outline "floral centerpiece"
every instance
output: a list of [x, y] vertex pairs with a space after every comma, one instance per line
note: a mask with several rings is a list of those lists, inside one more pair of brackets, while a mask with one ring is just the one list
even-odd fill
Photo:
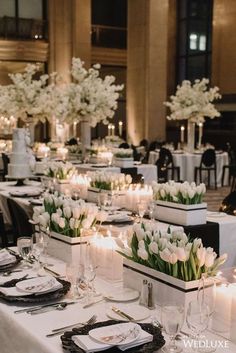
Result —
[[209, 80], [205, 78], [201, 80], [195, 80], [193, 84], [188, 80], [184, 80], [181, 85], [177, 85], [177, 90], [175, 95], [170, 96], [170, 102], [163, 102], [170, 110], [171, 114], [167, 116], [168, 120], [188, 120], [188, 146], [191, 153], [194, 149], [194, 145], [195, 123], [199, 124], [205, 122], [205, 117], [214, 118], [220, 116], [220, 114], [215, 107], [213, 103], [214, 100], [221, 98], [218, 87], [208, 88]]
[[165, 183], [160, 184], [154, 181], [152, 184], [153, 190], [153, 196], [155, 200], [158, 200], [178, 203], [181, 204], [188, 205], [201, 204], [204, 195], [206, 191], [204, 182], [197, 186], [195, 182], [189, 183], [186, 180], [184, 183], [180, 183], [172, 181]]
[[228, 256], [225, 254], [218, 258], [212, 247], [204, 248], [201, 238], [196, 238], [192, 241], [182, 230], [174, 231], [169, 230], [166, 232], [161, 232], [158, 230], [156, 225], [147, 225], [143, 224], [136, 224], [128, 230], [128, 235], [127, 244], [118, 252], [128, 259], [166, 274], [185, 281], [199, 280], [203, 274], [215, 275], [220, 265], [224, 263]]
[[51, 178], [56, 178], [56, 179], [61, 181], [64, 180], [68, 180], [72, 177], [75, 172], [75, 168], [74, 167], [71, 163], [67, 162], [52, 162], [50, 161], [47, 165], [46, 169], [44, 173], [47, 176]]
[[87, 172], [87, 175], [90, 179], [90, 186], [98, 189], [109, 190], [122, 190], [126, 188], [131, 184], [132, 180], [132, 179], [130, 175], [126, 175], [122, 173], [112, 173], [100, 171], [96, 171], [94, 172]]
[[196, 185], [194, 182], [190, 183], [186, 182], [182, 183], [177, 183], [173, 181], [170, 181], [164, 184], [159, 184], [155, 182], [152, 183], [153, 195], [156, 205], [154, 213], [156, 218], [165, 222], [168, 222], [172, 224], [185, 225], [191, 225], [206, 224], [207, 204], [202, 201], [204, 195], [206, 191], [205, 184]]
[[[57, 96], [57, 91], [55, 83], [55, 73], [51, 74], [50, 76], [46, 74], [40, 76], [39, 79], [32, 79], [39, 70], [39, 65], [28, 64], [23, 73], [9, 74], [10, 79], [12, 80], [12, 84], [5, 86], [1, 86], [1, 92], [5, 91], [1, 98], [1, 110], [4, 110], [8, 115], [12, 115], [16, 118], [20, 118], [26, 122], [36, 122], [40, 121], [44, 122], [46, 119], [50, 120], [54, 112], [55, 105], [55, 100]], [[50, 77], [51, 83], [47, 84]]]
[[108, 119], [112, 118], [117, 107], [117, 101], [119, 96], [118, 92], [123, 89], [123, 85], [114, 85], [115, 77], [106, 75], [104, 79], [100, 77], [100, 64], [92, 65], [94, 66], [87, 70], [84, 66], [84, 63], [78, 58], [73, 58], [72, 61], [71, 75], [73, 80], [70, 84], [65, 85], [62, 90], [59, 103], [56, 108], [56, 116], [63, 122], [69, 123], [69, 124], [81, 122], [82, 134], [81, 138], [82, 144], [86, 146], [90, 145], [91, 140], [88, 127], [91, 126], [95, 127], [99, 122], [108, 123]]
[[34, 222], [44, 229], [48, 227], [51, 232], [55, 232], [70, 237], [77, 237], [81, 236], [81, 230], [87, 230], [93, 227], [98, 223], [100, 224], [106, 220], [107, 214], [104, 212], [99, 210], [97, 206], [85, 203], [85, 201], [81, 200], [75, 201], [70, 198], [66, 198], [63, 196], [58, 196], [58, 194], [44, 194], [43, 207], [35, 207], [34, 209], [33, 218], [32, 216]]
[[114, 157], [119, 158], [133, 158], [133, 150], [131, 149], [117, 148], [112, 149]]

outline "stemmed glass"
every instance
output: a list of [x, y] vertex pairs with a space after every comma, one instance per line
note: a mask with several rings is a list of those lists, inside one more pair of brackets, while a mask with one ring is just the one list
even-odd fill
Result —
[[73, 299], [77, 299], [83, 297], [82, 291], [86, 286], [84, 274], [84, 266], [80, 264], [74, 263], [70, 263], [66, 265], [66, 275], [69, 282], [71, 283], [72, 287], [72, 295]]
[[37, 262], [37, 268], [41, 266], [41, 255], [43, 254], [44, 250], [44, 237], [42, 232], [39, 232], [34, 234], [34, 242], [33, 249], [32, 253]]
[[170, 353], [178, 353], [182, 351], [182, 348], [176, 346], [175, 339], [176, 336], [180, 331], [183, 325], [184, 321], [185, 314], [183, 306], [178, 306], [170, 304], [168, 304], [161, 307], [161, 321], [164, 328], [167, 334], [170, 335], [170, 341], [169, 345], [165, 345], [162, 349], [163, 352]]
[[89, 265], [85, 266], [84, 273], [85, 280], [87, 284], [87, 300], [88, 304], [91, 298], [92, 301], [94, 294], [95, 296], [96, 292], [94, 285], [94, 281], [96, 276], [96, 267], [95, 267], [91, 264], [87, 264]]
[[30, 264], [29, 263], [30, 257], [32, 253], [33, 247], [33, 241], [32, 237], [19, 237], [17, 240], [17, 245], [19, 253], [22, 257], [24, 261], [23, 266], [23, 268], [31, 268]]
[[200, 339], [204, 340], [204, 336], [200, 336], [207, 328], [209, 323], [210, 313], [209, 306], [204, 302], [200, 300], [195, 300], [197, 301], [191, 301], [188, 306], [187, 310], [187, 314], [186, 321], [188, 326], [192, 331], [194, 333], [195, 339], [194, 349], [199, 352], [205, 353], [214, 352], [216, 348], [210, 347], [205, 346], [207, 345], [200, 345]]
[[143, 218], [147, 210], [147, 202], [144, 200], [140, 200], [140, 202], [138, 204], [138, 212], [140, 220], [140, 224], [141, 222], [142, 224]]
[[154, 201], [151, 201], [148, 205], [148, 209], [149, 215], [151, 222], [153, 222], [155, 218], [154, 217], [155, 204]]

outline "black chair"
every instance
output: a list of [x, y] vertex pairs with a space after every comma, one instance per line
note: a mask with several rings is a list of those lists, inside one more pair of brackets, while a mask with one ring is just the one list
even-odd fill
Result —
[[146, 152], [148, 150], [148, 146], [149, 144], [147, 139], [143, 139], [142, 141], [141, 139], [139, 146], [143, 146], [145, 149]]
[[7, 247], [8, 245], [8, 239], [6, 231], [3, 217], [3, 214], [0, 210], [0, 233], [1, 243], [1, 247]]
[[29, 216], [25, 211], [17, 202], [10, 198], [8, 198], [7, 201], [9, 211], [11, 218], [13, 229], [13, 241], [15, 246], [17, 242], [17, 238], [21, 236], [25, 236], [29, 237], [33, 235], [34, 231], [34, 227], [33, 226], [29, 221], [30, 217]]
[[217, 189], [217, 176], [216, 157], [215, 150], [213, 149], [207, 149], [202, 155], [201, 161], [199, 167], [195, 167], [195, 181], [197, 184], [197, 177], [199, 172], [199, 174], [200, 184], [202, 181], [202, 172], [205, 171], [207, 172], [208, 178], [208, 187], [210, 187], [210, 174], [212, 170], [214, 173], [215, 189]]
[[[228, 169], [229, 173], [228, 180], [228, 186], [229, 184], [230, 186], [231, 182], [232, 177], [234, 179], [234, 176], [236, 172], [236, 158], [234, 150], [232, 148], [228, 142], [228, 146], [227, 150], [229, 158], [229, 164], [223, 166], [222, 175], [221, 185], [224, 186], [224, 182], [226, 169]], [[233, 182], [232, 185], [234, 184], [234, 180]]]
[[171, 171], [171, 176], [172, 180], [175, 180], [175, 171], [177, 175], [177, 181], [181, 180], [180, 179], [180, 167], [174, 165], [172, 153], [167, 149], [163, 147], [160, 149], [159, 158], [156, 163], [158, 171], [158, 182], [166, 182], [168, 179], [168, 171]]
[[121, 143], [118, 147], [119, 148], [129, 149], [130, 147], [130, 145], [126, 142]]
[[4, 153], [2, 153], [3, 167], [3, 181], [7, 180], [6, 179], [6, 175], [8, 174], [8, 165], [10, 161], [8, 155], [7, 155]]

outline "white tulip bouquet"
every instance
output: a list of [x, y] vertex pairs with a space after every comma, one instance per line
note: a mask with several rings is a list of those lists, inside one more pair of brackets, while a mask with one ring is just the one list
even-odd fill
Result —
[[107, 213], [103, 211], [99, 211], [97, 206], [86, 203], [82, 200], [75, 201], [70, 198], [66, 198], [57, 194], [45, 194], [43, 206], [35, 207], [32, 219], [34, 223], [38, 225], [42, 230], [48, 229], [55, 232], [71, 237], [77, 237], [81, 236], [81, 230], [87, 230], [92, 228], [98, 223], [100, 224], [105, 221], [107, 217]]
[[197, 124], [202, 123], [206, 120], [204, 117], [208, 117], [212, 119], [216, 117], [220, 116], [220, 114], [217, 110], [212, 102], [216, 99], [221, 98], [218, 87], [210, 88], [208, 89], [209, 80], [205, 78], [201, 80], [195, 80], [193, 84], [188, 80], [184, 80], [180, 86], [178, 84], [176, 94], [170, 97], [170, 102], [163, 102], [170, 109], [171, 113], [167, 118], [169, 120], [183, 120], [188, 119], [192, 122]]
[[45, 170], [44, 174], [49, 177], [58, 179], [59, 180], [67, 180], [71, 178], [75, 172], [75, 168], [74, 167], [71, 163], [67, 162], [52, 162], [50, 161], [47, 166], [46, 170]]
[[228, 256], [225, 254], [218, 258], [212, 247], [204, 248], [200, 237], [192, 240], [182, 231], [171, 231], [169, 227], [167, 232], [162, 233], [157, 229], [157, 225], [149, 224], [135, 224], [128, 232], [128, 236], [126, 244], [117, 244], [122, 248], [118, 252], [128, 259], [184, 281], [199, 280], [204, 272], [210, 275], [215, 275], [220, 265], [224, 263]]
[[132, 177], [130, 175], [126, 175], [122, 173], [117, 173], [98, 171], [94, 171], [96, 172], [87, 172], [87, 175], [90, 179], [90, 186], [93, 187], [104, 190], [122, 190], [126, 188], [130, 185], [132, 181]]
[[132, 158], [133, 156], [133, 150], [131, 149], [117, 148], [112, 149], [114, 157], [119, 158]]
[[198, 185], [195, 184], [195, 182], [189, 183], [187, 181], [183, 183], [173, 182], [175, 181], [169, 181], [169, 182], [161, 184], [154, 182], [152, 183], [154, 199], [157, 200], [172, 202], [180, 204], [189, 205], [198, 204], [202, 203], [203, 195], [205, 194], [206, 190], [205, 184], [202, 183]]

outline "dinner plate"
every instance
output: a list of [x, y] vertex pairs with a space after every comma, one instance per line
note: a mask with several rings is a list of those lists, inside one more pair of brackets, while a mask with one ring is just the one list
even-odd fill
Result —
[[14, 191], [13, 193], [13, 191], [9, 193], [11, 195], [9, 196], [16, 197], [27, 197], [27, 193], [23, 191]]
[[43, 277], [39, 277], [19, 282], [16, 284], [16, 288], [20, 291], [24, 293], [29, 293], [33, 294], [37, 293], [43, 293], [54, 290], [53, 289], [53, 288], [58, 289], [58, 286], [59, 282], [54, 278], [56, 277], [49, 276], [45, 276]]
[[12, 261], [6, 264], [0, 265], [0, 272], [4, 272], [12, 269], [15, 267], [21, 262], [22, 258], [19, 256], [12, 255], [15, 257], [14, 261]]
[[89, 332], [89, 336], [93, 339], [101, 343], [111, 345], [115, 345], [119, 344], [119, 346], [129, 344], [133, 342], [139, 338], [141, 331], [141, 327], [137, 324], [129, 322], [130, 323], [124, 323], [106, 326], [90, 330]]
[[135, 290], [128, 288], [121, 288], [123, 289], [119, 291], [119, 290], [108, 292], [105, 293], [104, 296], [106, 298], [110, 300], [110, 301], [119, 302], [126, 302], [138, 299], [139, 297], [139, 292]]
[[43, 200], [37, 199], [31, 199], [30, 202], [31, 204], [37, 206], [37, 205], [40, 206], [43, 204]]
[[[133, 318], [133, 322], [134, 321], [138, 322], [146, 319], [150, 316], [150, 311], [146, 308], [137, 304], [130, 305], [124, 304], [119, 304], [117, 307], [118, 309], [122, 311], [126, 314]], [[112, 305], [111, 307], [106, 313], [107, 316], [112, 319], [117, 320], [130, 321], [112, 310]]]
[[106, 164], [99, 163], [101, 164], [97, 164], [91, 165], [91, 167], [96, 168], [105, 168], [109, 166]]
[[[61, 336], [62, 346], [65, 352], [84, 353], [86, 352], [73, 341], [73, 336], [78, 335], [88, 335], [88, 333], [92, 328], [96, 328], [111, 325], [113, 325], [118, 322], [113, 320], [107, 320], [109, 321], [98, 322], [92, 325], [87, 325], [83, 327], [78, 327], [66, 332]], [[128, 352], [137, 353], [152, 353], [159, 350], [165, 343], [165, 341], [160, 328], [156, 327], [149, 323], [141, 323], [140, 325], [143, 330], [153, 335], [153, 341], [140, 346], [132, 347], [131, 349], [127, 349], [125, 352], [130, 353]], [[122, 351], [117, 347], [112, 346], [105, 351], [107, 353], [119, 353]]]
[[216, 218], [223, 218], [227, 216], [227, 214], [223, 212], [207, 212], [207, 217]]

